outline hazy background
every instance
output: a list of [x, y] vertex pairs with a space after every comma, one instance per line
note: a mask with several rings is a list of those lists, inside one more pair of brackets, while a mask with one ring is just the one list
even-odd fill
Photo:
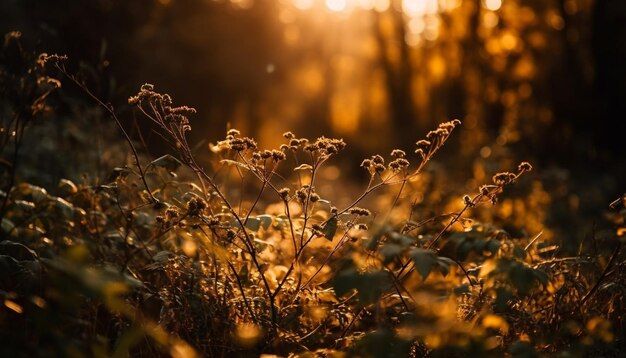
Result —
[[[5, 0], [0, 3], [0, 32], [21, 30], [25, 48], [67, 54], [72, 68], [79, 70], [97, 95], [114, 104], [131, 127], [133, 115], [124, 104], [143, 82], [155, 83], [157, 89], [171, 94], [176, 102], [197, 108], [199, 112], [193, 123], [192, 141], [203, 144], [221, 139], [229, 125], [258, 138], [263, 146], [273, 146], [281, 141], [280, 134], [288, 129], [306, 138], [321, 135], [343, 137], [349, 144], [346, 162], [356, 167], [359, 158], [398, 147], [410, 151], [414, 142], [439, 122], [459, 117], [464, 125], [440, 157], [451, 175], [468, 182], [467, 188], [486, 180], [497, 170], [512, 168], [519, 160], [529, 160], [538, 168], [533, 175], [548, 195], [545, 205], [553, 209], [542, 219], [562, 228], [574, 225], [578, 216], [590, 213], [590, 223], [621, 193], [626, 191], [624, 148], [626, 101], [626, 2], [622, 0], [154, 0], [116, 1], [97, 0]], [[152, 152], [162, 151], [158, 139], [146, 133]]]

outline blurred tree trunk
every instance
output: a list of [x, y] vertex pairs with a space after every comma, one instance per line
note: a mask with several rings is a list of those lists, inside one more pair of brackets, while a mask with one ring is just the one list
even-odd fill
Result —
[[[379, 48], [380, 63], [385, 73], [390, 117], [397, 146], [404, 148], [411, 148], [419, 134], [419, 123], [412, 99], [411, 90], [412, 72], [409, 48], [405, 40], [405, 25], [402, 12], [394, 9], [392, 5], [388, 11], [392, 17], [394, 26], [392, 34], [387, 39], [382, 24], [384, 14], [374, 11], [375, 23], [374, 29]], [[397, 65], [389, 58], [388, 49], [392, 46], [398, 46], [400, 55]]]
[[626, 0], [597, 0], [594, 5], [593, 14], [592, 37], [592, 47], [595, 64], [595, 79], [593, 88], [596, 105], [600, 113], [594, 113], [594, 118], [589, 119], [594, 128], [596, 142], [602, 149], [614, 153], [618, 151], [623, 151], [626, 128], [625, 120], [626, 114], [626, 41]]

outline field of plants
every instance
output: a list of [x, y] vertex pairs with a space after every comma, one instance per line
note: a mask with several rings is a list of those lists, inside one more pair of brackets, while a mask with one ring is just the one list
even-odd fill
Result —
[[[509, 140], [490, 136], [489, 122], [478, 125], [473, 115], [461, 116], [379, 133], [380, 139], [366, 130], [343, 136], [336, 125], [318, 124], [328, 134], [317, 136], [316, 123], [287, 128], [266, 118], [215, 125], [207, 132], [202, 113], [152, 84], [115, 86], [103, 67], [91, 67], [69, 54], [38, 51], [18, 30], [4, 34], [0, 61], [0, 357], [170, 357], [624, 357], [626, 325], [626, 195], [617, 175], [599, 171], [602, 160], [566, 159], [562, 166], [552, 165], [565, 151], [551, 135], [527, 135], [542, 126], [514, 122], [521, 137], [511, 142], [511, 123], [500, 128]], [[625, 156], [611, 153], [607, 162], [620, 169]], [[498, 11], [502, 1], [482, 2], [489, 11]], [[518, 149], [540, 145], [544, 152]], [[591, 146], [578, 131], [574, 139]], [[579, 177], [562, 169], [570, 164]]]

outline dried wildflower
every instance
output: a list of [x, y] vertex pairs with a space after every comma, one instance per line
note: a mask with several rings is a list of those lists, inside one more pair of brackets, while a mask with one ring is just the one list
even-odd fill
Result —
[[493, 176], [493, 182], [497, 185], [505, 185], [509, 184], [515, 180], [516, 176], [516, 175], [512, 173], [508, 172], [501, 172]]
[[378, 155], [375, 155], [371, 157], [372, 162], [375, 164], [379, 164], [384, 165], [384, 158], [382, 156]]
[[318, 145], [314, 143], [315, 144], [309, 144], [305, 145], [303, 149], [306, 151], [313, 152], [319, 149]]
[[360, 165], [360, 166], [366, 169], [369, 169], [372, 165], [372, 161], [369, 159], [364, 159]]
[[254, 152], [252, 155], [252, 159], [256, 161], [260, 161], [262, 159], [261, 154], [260, 152]]
[[286, 201], [287, 199], [288, 201], [289, 192], [290, 194], [290, 189], [285, 187], [279, 190], [279, 194], [281, 198], [282, 199]]
[[518, 169], [520, 171], [531, 171], [533, 169], [531, 164], [527, 162], [523, 162], [519, 164]]
[[463, 198], [464, 205], [468, 206], [469, 207], [473, 207], [474, 205], [474, 204], [470, 196], [466, 195]]
[[331, 144], [332, 145], [328, 145], [325, 149], [326, 154], [329, 155], [335, 154], [339, 151], [338, 150], [336, 146]]
[[295, 135], [290, 131], [288, 131], [282, 134], [283, 137], [289, 140], [291, 140], [295, 138]]
[[265, 151], [261, 152], [261, 158], [264, 159], [268, 159], [272, 157], [272, 152], [268, 150], [263, 150]]
[[371, 212], [369, 210], [362, 208], [358, 207], [354, 207], [349, 210], [349, 213], [354, 215], [361, 216], [367, 216], [371, 215]]
[[[186, 116], [197, 113], [196, 109], [186, 106], [178, 106], [180, 107], [169, 108], [169, 112], [172, 114], [177, 114]], [[164, 95], [163, 97], [167, 96], [169, 99], [169, 95]]]
[[362, 230], [366, 231], [368, 230], [368, 226], [365, 224], [358, 224], [357, 227], [358, 230]]
[[430, 131], [426, 136], [426, 137], [429, 141], [442, 140], [450, 134], [448, 130], [445, 129], [440, 127], [440, 128]]
[[144, 83], [140, 88], [141, 91], [154, 91], [154, 85], [148, 83]]
[[333, 206], [330, 209], [330, 211], [332, 215], [336, 215], [338, 212], [338, 211], [337, 207]]
[[402, 150], [398, 149], [393, 149], [391, 153], [391, 156], [395, 158], [404, 158], [406, 157], [406, 153]]
[[314, 235], [320, 237], [324, 237], [325, 235], [323, 231], [323, 227], [322, 226], [318, 224], [314, 224], [313, 226], [312, 224], [312, 231]]
[[[168, 94], [164, 94], [162, 97], [162, 101], [165, 106], [170, 106], [173, 102], [173, 101], [170, 95]], [[195, 110], [194, 108], [194, 112], [195, 114]]]
[[281, 151], [275, 150], [273, 150], [271, 151], [272, 159], [276, 162], [282, 161], [286, 159], [286, 155]]
[[480, 191], [482, 195], [489, 195], [490, 191], [489, 187], [487, 185], [483, 185], [479, 188], [479, 192]]
[[227, 136], [229, 136], [236, 137], [240, 135], [240, 131], [236, 129], [231, 129], [227, 131]]
[[311, 193], [310, 196], [310, 200], [313, 204], [314, 203], [320, 200], [321, 199], [319, 195], [316, 193]]
[[425, 153], [423, 149], [416, 149], [415, 153], [419, 155], [421, 158], [425, 158]]
[[[40, 54], [36, 62], [41, 67], [45, 66], [46, 64], [50, 62], [54, 64], [58, 64], [60, 62], [67, 60], [67, 56], [63, 55], [53, 54], [50, 55], [46, 53], [41, 53], [43, 54]], [[15, 31], [8, 34], [9, 35], [17, 33], [20, 33], [17, 31]], [[20, 37], [15, 37], [11, 36], [11, 38], [18, 38]]]
[[283, 145], [280, 145], [279, 149], [284, 152], [285, 152], [291, 148], [287, 145], [285, 144], [281, 144]]
[[228, 229], [226, 232], [226, 236], [229, 241], [234, 239], [236, 237], [236, 233], [231, 229]]
[[193, 197], [187, 202], [187, 206], [188, 214], [191, 216], [197, 216], [201, 214], [202, 210], [203, 210], [207, 207], [207, 203], [201, 198], [197, 197]]
[[291, 139], [289, 143], [290, 146], [295, 147], [299, 146], [301, 144], [299, 140], [297, 139]]
[[416, 142], [416, 145], [418, 149], [426, 150], [431, 147], [431, 142], [427, 140], [420, 140]]
[[398, 171], [409, 166], [409, 161], [403, 158], [399, 158], [389, 163], [389, 165], [390, 169], [394, 171]]
[[304, 203], [304, 200], [305, 202], [307, 196], [306, 189], [304, 187], [296, 191], [296, 196], [300, 202]]
[[220, 220], [216, 217], [210, 217], [208, 221], [208, 224], [210, 227], [214, 227], [219, 225], [220, 224]]
[[457, 119], [454, 120], [442, 123], [439, 126], [439, 128], [446, 130], [449, 134], [457, 125], [459, 125], [461, 122]]
[[342, 150], [346, 147], [346, 143], [342, 140], [344, 139], [331, 139], [330, 142], [337, 150]]
[[382, 173], [386, 169], [384, 165], [380, 164], [376, 164], [374, 168], [377, 173]]
[[244, 137], [243, 139], [245, 144], [247, 148], [247, 149], [251, 149], [253, 150], [257, 148], [257, 144], [256, 141], [251, 138], [248, 137]]
[[229, 143], [231, 148], [232, 149], [239, 152], [245, 150], [246, 148], [244, 141], [240, 138], [235, 138], [229, 141], [231, 142]]
[[167, 221], [169, 221], [175, 218], [178, 218], [180, 213], [176, 207], [171, 207], [165, 210], [164, 216]]

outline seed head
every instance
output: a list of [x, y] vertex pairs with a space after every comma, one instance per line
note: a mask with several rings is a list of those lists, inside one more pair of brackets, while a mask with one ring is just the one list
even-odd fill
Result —
[[282, 199], [286, 201], [288, 198], [290, 191], [290, 189], [285, 187], [279, 190], [279, 194], [281, 198]]
[[493, 176], [493, 182], [497, 185], [506, 185], [512, 183], [516, 177], [516, 175], [512, 173], [508, 172], [501, 172]]
[[531, 171], [533, 169], [531, 164], [527, 162], [523, 162], [519, 164], [518, 169], [520, 171]]
[[201, 214], [202, 210], [203, 210], [207, 207], [207, 203], [201, 198], [197, 197], [192, 197], [187, 203], [188, 214], [191, 216], [197, 216]]
[[231, 129], [227, 131], [227, 136], [229, 136], [236, 137], [240, 135], [240, 131], [236, 129]]
[[420, 149], [424, 151], [430, 148], [431, 144], [431, 142], [427, 140], [418, 140], [420, 141], [416, 142], [417, 149]]
[[349, 210], [349, 213], [354, 215], [361, 216], [367, 216], [371, 215], [371, 212], [369, 210], [362, 208], [358, 207], [354, 207]]
[[282, 161], [286, 159], [286, 154], [281, 151], [275, 150], [273, 150], [271, 151], [272, 159], [276, 162]]
[[389, 163], [389, 168], [395, 172], [400, 170], [409, 166], [409, 161], [403, 158], [399, 158]]

